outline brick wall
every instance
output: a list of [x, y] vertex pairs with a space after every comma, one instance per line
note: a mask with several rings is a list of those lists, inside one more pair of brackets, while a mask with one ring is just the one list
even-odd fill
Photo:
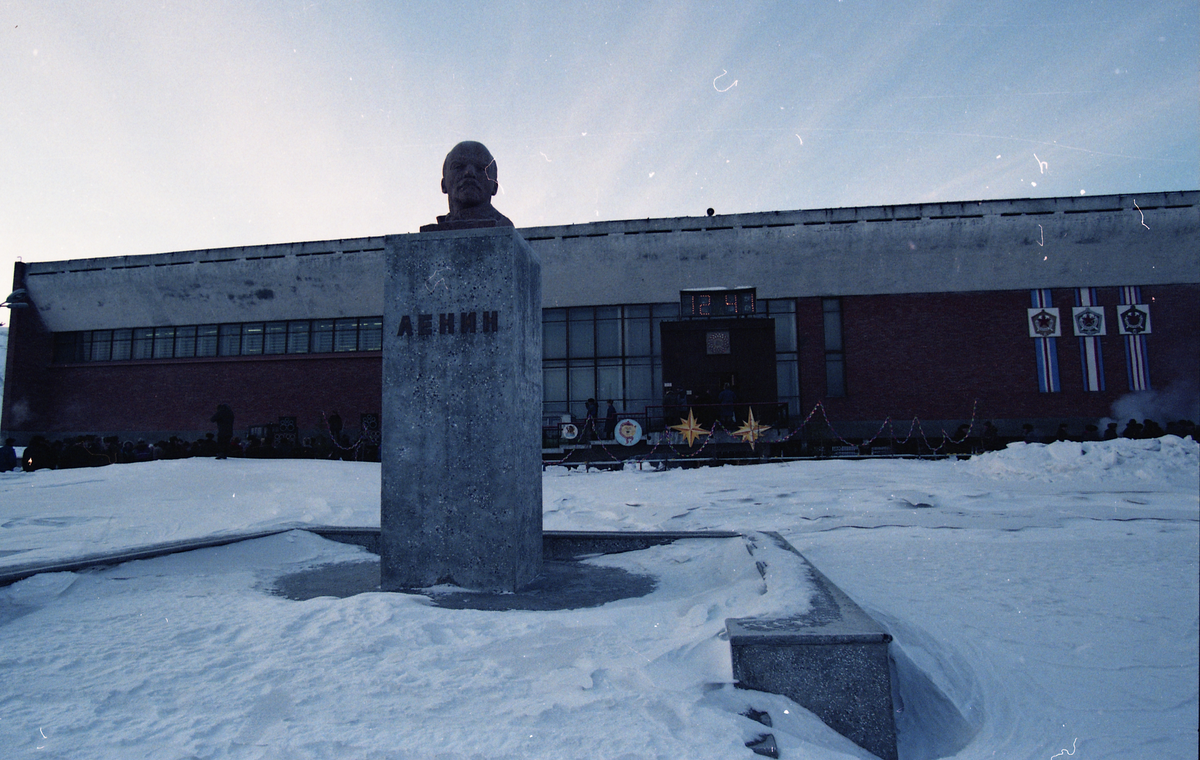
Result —
[[[802, 393], [807, 405], [822, 401], [831, 419], [842, 420], [967, 420], [977, 399], [980, 418], [1029, 419], [1101, 418], [1111, 414], [1113, 403], [1130, 392], [1126, 371], [1124, 340], [1116, 326], [1117, 288], [1100, 288], [1096, 294], [1108, 317], [1108, 334], [1100, 338], [1104, 365], [1105, 391], [1085, 391], [1079, 343], [1068, 322], [1056, 344], [1062, 392], [1039, 393], [1033, 338], [1028, 337], [1026, 310], [1030, 305], [1029, 291], [918, 294], [845, 297], [842, 301], [847, 396], [829, 399], [825, 386], [821, 299], [801, 299], [797, 307], [801, 333]], [[1200, 384], [1200, 285], [1142, 287], [1143, 300], [1151, 305], [1152, 334], [1147, 337], [1151, 383], [1154, 390], [1177, 389], [1194, 397]], [[1053, 303], [1066, 321], [1074, 304], [1074, 289], [1053, 289]]]

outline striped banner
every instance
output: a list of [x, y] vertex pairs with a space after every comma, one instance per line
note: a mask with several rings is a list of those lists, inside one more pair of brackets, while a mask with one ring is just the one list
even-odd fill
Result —
[[[1044, 393], [1061, 392], [1057, 356], [1056, 338], [1051, 335], [1047, 337], [1038, 337], [1034, 338], [1038, 377], [1039, 391]], [[1031, 291], [1032, 306], [1030, 320], [1036, 320], [1038, 314], [1052, 314], [1057, 320], [1057, 310], [1053, 308], [1051, 292], [1049, 289], [1036, 289]], [[1047, 332], [1057, 334], [1060, 327], [1056, 325]], [[1030, 328], [1036, 330], [1036, 325]]]
[[1084, 391], [1105, 391], [1102, 351], [1098, 336], [1105, 335], [1106, 331], [1103, 308], [1097, 304], [1096, 288], [1077, 288], [1075, 292], [1076, 307], [1073, 312], [1074, 333], [1079, 337], [1083, 375]]
[[[1120, 288], [1120, 302], [1122, 307], [1140, 305], [1137, 310], [1118, 308], [1118, 317], [1125, 340], [1127, 373], [1130, 391], [1150, 390], [1146, 336], [1150, 331], [1148, 306], [1143, 306], [1139, 286], [1125, 286]], [[1134, 321], [1129, 318], [1130, 312], [1138, 318]]]

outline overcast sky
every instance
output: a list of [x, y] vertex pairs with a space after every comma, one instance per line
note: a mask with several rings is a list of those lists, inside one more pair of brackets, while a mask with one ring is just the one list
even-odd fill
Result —
[[13, 260], [52, 260], [412, 232], [446, 210], [438, 185], [443, 155], [460, 139], [480, 139], [497, 157], [502, 189], [494, 204], [519, 226], [726, 213], [939, 201], [1200, 189], [1200, 2], [1181, 0], [787, 0], [779, 2], [474, 2], [402, 0], [284, 1], [0, 0], [0, 275], [8, 285]]

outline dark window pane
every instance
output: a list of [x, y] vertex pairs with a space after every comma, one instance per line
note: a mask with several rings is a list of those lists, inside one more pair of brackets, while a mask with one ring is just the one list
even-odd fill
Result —
[[287, 344], [287, 323], [283, 322], [271, 322], [264, 325], [264, 344], [263, 353], [272, 355], [285, 353]]
[[567, 371], [565, 367], [543, 367], [543, 383], [544, 403], [555, 402], [566, 402], [568, 398], [567, 393]]
[[842, 318], [840, 301], [836, 299], [825, 299], [823, 303], [824, 319], [824, 345], [825, 351], [842, 351]]
[[310, 349], [312, 353], [328, 353], [333, 351], [333, 331], [334, 325], [333, 320], [317, 320], [312, 323], [312, 328]]
[[582, 418], [586, 417], [586, 411], [584, 405], [587, 399], [595, 397], [595, 368], [590, 362], [577, 365], [572, 365], [569, 369], [569, 389], [572, 412], [578, 417]]
[[651, 333], [651, 338], [653, 346], [652, 356], [661, 357], [661, 336], [660, 325], [662, 321], [673, 321], [679, 319], [679, 303], [657, 304], [652, 306]]
[[597, 382], [597, 393], [596, 397], [601, 407], [601, 414], [603, 414], [608, 400], [614, 400], [617, 406], [621, 406], [624, 398], [623, 377], [622, 368], [619, 362], [598, 365], [596, 372]]
[[832, 397], [841, 397], [846, 395], [845, 388], [845, 374], [843, 357], [839, 354], [831, 354], [826, 357], [826, 395]]
[[670, 302], [672, 303], [656, 304], [652, 305], [652, 316], [657, 319], [662, 319], [677, 320], [680, 316], [679, 302]]
[[262, 354], [263, 350], [264, 336], [264, 323], [248, 323], [242, 325], [241, 355], [257, 355]]
[[106, 330], [92, 332], [91, 355], [91, 361], [109, 361], [112, 357], [112, 331]]
[[287, 353], [291, 354], [296, 353], [308, 353], [309, 349], [309, 336], [310, 324], [307, 320], [288, 322]]
[[174, 356], [177, 358], [190, 358], [195, 356], [197, 327], [193, 326], [175, 328], [175, 337]]
[[67, 332], [54, 334], [53, 361], [56, 363], [69, 363], [82, 360], [81, 351], [82, 342], [80, 333]]
[[770, 307], [770, 316], [774, 318], [775, 324], [776, 352], [795, 351], [797, 344], [795, 312], [795, 302], [790, 300], [769, 301]]
[[152, 358], [153, 344], [153, 328], [138, 328], [133, 330], [132, 347], [132, 359], [136, 360]]
[[590, 358], [595, 356], [594, 321], [591, 307], [570, 308], [569, 318], [569, 358]]
[[620, 319], [598, 319], [596, 323], [596, 356], [614, 357], [621, 355], [621, 348]]
[[777, 393], [781, 400], [792, 397], [799, 397], [799, 380], [798, 367], [795, 355], [789, 355], [785, 357], [780, 357], [777, 362]]
[[543, 359], [566, 359], [566, 352], [567, 326], [565, 322], [552, 322], [543, 324]]
[[358, 319], [340, 319], [335, 321], [334, 346], [334, 351], [338, 352], [357, 351], [357, 341]]
[[154, 328], [153, 335], [153, 358], [159, 359], [172, 358], [174, 354], [175, 328], [171, 327]]
[[219, 326], [219, 352], [221, 356], [237, 356], [241, 354], [241, 325], [235, 324], [225, 324]]
[[358, 351], [377, 351], [382, 350], [382, 317], [360, 318], [359, 326]]
[[113, 331], [112, 356], [112, 360], [117, 361], [129, 360], [131, 356], [132, 331], [128, 329], [118, 329]]
[[631, 318], [627, 316], [624, 322], [624, 343], [626, 356], [651, 356], [652, 350], [650, 336], [650, 318]]
[[654, 396], [653, 390], [651, 367], [649, 362], [637, 364], [628, 364], [625, 368], [625, 376], [626, 410], [632, 412], [640, 412], [646, 405], [650, 405]]
[[202, 325], [197, 328], [197, 339], [195, 356], [200, 357], [209, 357], [217, 355], [218, 343], [218, 325]]

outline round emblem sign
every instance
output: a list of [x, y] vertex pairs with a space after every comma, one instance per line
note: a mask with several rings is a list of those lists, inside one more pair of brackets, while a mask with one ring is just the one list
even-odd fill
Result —
[[615, 430], [616, 440], [621, 444], [625, 446], [630, 446], [634, 445], [640, 441], [642, 436], [642, 429], [640, 425], [636, 420], [630, 419], [623, 419], [618, 422]]
[[562, 424], [561, 433], [561, 437], [566, 440], [574, 440], [578, 437], [579, 433], [578, 427], [572, 423]]

